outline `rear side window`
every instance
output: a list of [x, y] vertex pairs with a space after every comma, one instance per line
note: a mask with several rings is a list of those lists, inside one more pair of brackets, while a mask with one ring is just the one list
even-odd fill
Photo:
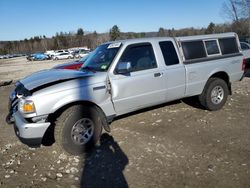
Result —
[[167, 41], [163, 42], [159, 42], [160, 47], [165, 61], [165, 64], [168, 66], [172, 65], [179, 64], [179, 60], [174, 46], [172, 42], [170, 41]]
[[202, 58], [206, 57], [206, 54], [204, 45], [203, 41], [199, 40], [201, 41], [184, 42], [182, 42], [182, 46], [184, 55], [186, 60], [190, 60], [195, 59]]
[[132, 72], [150, 69], [158, 67], [157, 66], [156, 61], [153, 49], [151, 44], [147, 43], [143, 44], [140, 44], [134, 45], [127, 47], [127, 48], [123, 54], [119, 62], [131, 62]]
[[216, 55], [220, 54], [220, 52], [217, 42], [217, 40], [207, 40], [209, 41], [204, 41], [206, 48], [207, 54], [208, 56], [212, 55]]
[[229, 54], [238, 53], [239, 51], [238, 46], [236, 40], [236, 38], [234, 37], [230, 37], [232, 38], [227, 38], [219, 39], [219, 42], [222, 54], [225, 55]]

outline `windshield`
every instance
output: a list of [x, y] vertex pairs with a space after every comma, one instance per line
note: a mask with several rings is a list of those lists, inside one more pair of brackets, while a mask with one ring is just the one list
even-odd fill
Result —
[[80, 59], [79, 62], [85, 63], [84, 62], [86, 61], [89, 56], [89, 54], [85, 56]]
[[89, 56], [80, 70], [86, 70], [101, 71], [106, 72], [111, 64], [116, 55], [120, 48], [121, 44], [122, 43], [113, 43], [111, 44], [104, 44], [96, 48]]

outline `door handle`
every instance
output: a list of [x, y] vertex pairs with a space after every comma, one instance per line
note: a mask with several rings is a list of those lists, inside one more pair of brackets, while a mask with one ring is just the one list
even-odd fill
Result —
[[154, 77], [161, 77], [163, 73], [154, 73]]

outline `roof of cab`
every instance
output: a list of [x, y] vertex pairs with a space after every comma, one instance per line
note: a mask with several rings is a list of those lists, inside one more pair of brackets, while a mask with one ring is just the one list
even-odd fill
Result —
[[152, 37], [148, 38], [143, 38], [127, 39], [123, 40], [111, 41], [104, 44], [120, 43], [125, 44], [141, 43], [152, 42], [164, 40], [173, 40], [173, 37]]
[[181, 37], [176, 37], [176, 40], [179, 41], [185, 41], [196, 40], [203, 39], [201, 40], [212, 39], [221, 38], [236, 37], [237, 35], [237, 34], [233, 32], [229, 32], [229, 33], [211, 34], [205, 35], [187, 36]]
[[232, 32], [228, 33], [213, 34], [205, 35], [200, 35], [192, 36], [174, 37], [159, 37], [143, 38], [129, 39], [113, 41], [106, 42], [105, 44], [109, 44], [120, 43], [129, 45], [130, 44], [138, 43], [155, 42], [166, 40], [167, 40], [186, 41], [202, 39], [204, 40], [208, 39], [223, 38], [229, 37], [233, 37], [237, 36], [237, 34]]

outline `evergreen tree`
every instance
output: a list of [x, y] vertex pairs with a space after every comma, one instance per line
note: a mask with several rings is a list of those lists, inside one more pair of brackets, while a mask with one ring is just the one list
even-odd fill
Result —
[[158, 31], [158, 34], [156, 34], [160, 37], [161, 37], [165, 36], [165, 32], [164, 28], [160, 27]]
[[208, 26], [205, 32], [207, 34], [211, 34], [215, 33], [215, 25], [212, 21]]
[[84, 34], [84, 32], [82, 28], [79, 28], [77, 31], [77, 35], [79, 36], [83, 36]]
[[120, 34], [120, 30], [118, 26], [116, 25], [114, 25], [110, 30], [109, 34], [110, 40], [115, 41], [113, 40], [117, 40], [120, 36], [121, 32]]

